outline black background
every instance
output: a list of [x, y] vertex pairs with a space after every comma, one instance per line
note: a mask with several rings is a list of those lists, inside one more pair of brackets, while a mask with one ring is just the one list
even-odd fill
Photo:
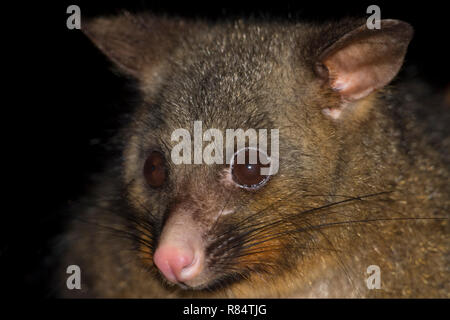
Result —
[[43, 263], [49, 252], [48, 241], [61, 230], [65, 208], [82, 195], [90, 184], [92, 174], [101, 171], [107, 158], [114, 155], [106, 146], [106, 141], [116, 132], [120, 117], [128, 108], [134, 94], [129, 82], [110, 71], [111, 64], [79, 31], [66, 29], [66, 8], [72, 4], [80, 5], [82, 18], [102, 14], [119, 12], [122, 8], [133, 11], [148, 10], [191, 17], [207, 17], [213, 19], [226, 16], [263, 15], [273, 17], [297, 16], [309, 20], [337, 19], [348, 15], [352, 16], [367, 17], [366, 8], [372, 4], [380, 5], [382, 18], [394, 18], [410, 22], [415, 27], [415, 36], [407, 55], [406, 66], [400, 76], [419, 77], [430, 83], [437, 93], [449, 86], [448, 22], [445, 2], [373, 1], [289, 1], [249, 2], [216, 1], [209, 3], [185, 1], [179, 3], [167, 1], [77, 1], [73, 0], [42, 4], [17, 3], [14, 8], [2, 7], [2, 19], [8, 23], [2, 47], [8, 58], [2, 59], [4, 69], [12, 69], [11, 74], [5, 75], [3, 113], [4, 158], [7, 162], [4, 166], [4, 185], [8, 190], [3, 199], [4, 204], [1, 216], [1, 238], [0, 249], [1, 287], [9, 296], [32, 297], [51, 297], [48, 287], [51, 271]]

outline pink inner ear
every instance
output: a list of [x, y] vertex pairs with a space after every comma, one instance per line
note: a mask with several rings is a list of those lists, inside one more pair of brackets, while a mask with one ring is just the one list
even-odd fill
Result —
[[391, 54], [383, 42], [368, 41], [366, 42], [357, 42], [349, 45], [328, 56], [323, 62], [329, 71], [330, 77], [330, 84], [332, 88], [340, 92], [345, 100], [355, 100], [363, 98], [373, 91], [386, 85], [395, 75], [400, 67], [397, 57], [394, 55], [390, 57], [386, 55]]

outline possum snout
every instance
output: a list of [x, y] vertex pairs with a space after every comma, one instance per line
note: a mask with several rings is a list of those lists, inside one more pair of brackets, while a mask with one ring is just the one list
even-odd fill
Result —
[[207, 269], [205, 265], [205, 241], [202, 236], [205, 232], [205, 224], [193, 218], [196, 213], [185, 205], [173, 211], [170, 215], [163, 228], [159, 242], [154, 254], [153, 259], [156, 266], [164, 277], [169, 281], [173, 283], [192, 288], [200, 287], [208, 282]]

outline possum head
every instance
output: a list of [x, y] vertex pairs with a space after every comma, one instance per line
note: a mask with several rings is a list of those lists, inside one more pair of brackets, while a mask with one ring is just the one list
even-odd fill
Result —
[[[246, 280], [263, 281], [276, 277], [281, 269], [287, 272], [301, 269], [304, 259], [315, 256], [317, 247], [325, 240], [317, 226], [328, 220], [330, 205], [342, 181], [354, 179], [342, 175], [339, 153], [344, 142], [362, 140], [360, 131], [372, 122], [371, 111], [376, 107], [375, 92], [390, 82], [400, 69], [413, 29], [405, 22], [383, 19], [380, 30], [370, 30], [359, 20], [319, 26], [292, 22], [284, 23], [233, 21], [214, 24], [146, 15], [125, 14], [117, 17], [102, 17], [86, 22], [83, 27], [84, 32], [112, 61], [121, 73], [137, 79], [142, 99], [124, 136], [122, 180], [132, 209], [128, 213], [136, 223], [132, 231], [138, 235], [139, 256], [164, 283], [188, 290], [231, 286]], [[225, 133], [227, 129], [254, 129], [279, 130], [279, 171], [270, 177], [261, 175], [262, 162], [250, 163], [247, 155], [243, 164], [233, 163], [234, 153], [222, 163], [174, 164], [171, 154], [178, 141], [171, 136], [174, 130], [183, 128], [194, 138], [194, 121], [201, 121], [203, 130], [213, 128]], [[364, 179], [360, 177], [354, 189], [366, 190]], [[347, 241], [338, 234], [327, 237], [336, 241]], [[250, 150], [236, 147], [236, 153]], [[202, 151], [208, 143], [203, 140]]]

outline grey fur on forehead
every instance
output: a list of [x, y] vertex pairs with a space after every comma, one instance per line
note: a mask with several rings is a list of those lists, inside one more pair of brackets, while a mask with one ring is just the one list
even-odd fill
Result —
[[[189, 119], [201, 120], [220, 127], [267, 127], [263, 116], [264, 112], [274, 112], [273, 96], [268, 95], [268, 86], [276, 89], [278, 79], [291, 76], [295, 73], [296, 81], [308, 81], [312, 76], [312, 66], [318, 55], [326, 47], [346, 32], [361, 24], [361, 20], [349, 20], [334, 24], [304, 24], [296, 22], [281, 23], [277, 22], [247, 21], [239, 20], [211, 25], [205, 24], [194, 33], [183, 33], [180, 37], [180, 42], [175, 52], [167, 57], [171, 71], [164, 81], [164, 87], [157, 101], [165, 104], [165, 118], [174, 115], [173, 121], [180, 124]], [[214, 123], [220, 120], [223, 123]]]

